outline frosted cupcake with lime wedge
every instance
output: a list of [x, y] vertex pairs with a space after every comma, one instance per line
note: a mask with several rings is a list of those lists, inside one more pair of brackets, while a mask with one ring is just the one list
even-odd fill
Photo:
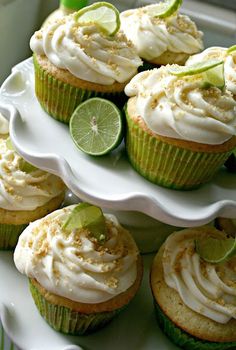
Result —
[[193, 189], [209, 181], [233, 151], [236, 145], [236, 103], [229, 92], [224, 91], [223, 62], [215, 60], [201, 63], [189, 67], [174, 65], [164, 66], [158, 69], [143, 72], [136, 75], [126, 87], [125, 92], [130, 97], [126, 109], [127, 123], [126, 148], [131, 163], [136, 170], [147, 179], [157, 184], [174, 189]]
[[136, 244], [129, 232], [120, 226], [116, 218], [111, 215], [103, 215], [100, 208], [84, 203], [67, 207], [56, 211], [43, 218], [29, 225], [21, 235], [14, 254], [14, 260], [18, 270], [29, 277], [32, 296], [41, 314], [52, 327], [60, 332], [74, 334], [82, 334], [94, 331], [107, 323], [127, 305], [137, 292], [142, 278], [142, 265]]
[[30, 41], [30, 46], [34, 54], [35, 78], [35, 89], [36, 95], [43, 108], [54, 118], [63, 122], [68, 123], [71, 116], [76, 107], [83, 101], [91, 97], [98, 96], [112, 100], [119, 105], [124, 105], [124, 87], [136, 73], [142, 62], [133, 46], [119, 29], [120, 25], [119, 14], [116, 8], [109, 3], [96, 3], [62, 19], [50, 24], [34, 34]]
[[132, 9], [121, 13], [121, 28], [124, 32], [129, 40], [132, 41], [137, 50], [140, 57], [147, 63], [151, 64], [151, 66], [156, 66], [176, 63], [181, 65], [184, 64], [188, 57], [193, 54], [202, 51], [203, 47], [202, 37], [203, 33], [198, 30], [194, 22], [187, 16], [179, 14], [179, 8], [182, 2], [181, 0], [173, 0], [171, 1], [166, 1], [136, 9]]
[[229, 48], [219, 47], [211, 47], [198, 54], [192, 56], [187, 60], [186, 65], [190, 65], [195, 64], [199, 62], [215, 59], [219, 59], [224, 61], [224, 72], [226, 89], [231, 92], [235, 99], [236, 99], [236, 45], [233, 46]]
[[235, 239], [229, 239], [221, 232], [211, 227], [204, 227], [200, 228], [187, 229], [173, 233], [167, 239], [156, 256], [152, 266], [150, 279], [157, 319], [158, 323], [171, 340], [181, 348], [188, 350], [219, 350], [232, 349], [236, 347], [236, 335], [235, 331], [236, 325], [236, 273], [235, 269], [236, 263], [236, 244]]
[[13, 249], [17, 242], [19, 235], [30, 222], [42, 217], [55, 209], [59, 208], [64, 199], [64, 193], [65, 187], [62, 181], [56, 176], [40, 170], [28, 163], [16, 153], [11, 144], [10, 139], [0, 139], [0, 226], [0, 249]]

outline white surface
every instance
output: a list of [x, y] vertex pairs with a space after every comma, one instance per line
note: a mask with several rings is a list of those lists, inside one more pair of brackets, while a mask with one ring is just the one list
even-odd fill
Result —
[[61, 176], [68, 187], [80, 198], [97, 205], [115, 210], [132, 210], [144, 213], [158, 220], [175, 226], [188, 227], [201, 225], [209, 222], [219, 215], [231, 218], [236, 217], [236, 178], [234, 174], [228, 173], [223, 169], [214, 177], [213, 181], [197, 190], [189, 191], [177, 191], [163, 188], [153, 184], [146, 180], [133, 170], [126, 157], [124, 145], [107, 156], [95, 158], [86, 155], [77, 149], [70, 137], [68, 126], [56, 121], [45, 113], [40, 106], [34, 94], [34, 82], [32, 62], [30, 58], [15, 67], [12, 73], [3, 84], [0, 93], [0, 100], [13, 105], [1, 105], [0, 110], [4, 115], [10, 118], [10, 134], [15, 147], [24, 158], [38, 167]]
[[43, 319], [38, 312], [29, 291], [27, 278], [19, 273], [14, 266], [12, 259], [12, 253], [8, 252], [0, 252], [0, 273], [2, 281], [0, 291], [0, 314], [2, 323], [6, 332], [18, 347], [24, 350], [81, 350], [80, 346], [85, 350], [151, 350], [155, 349], [162, 350], [177, 350], [178, 348], [171, 343], [158, 327], [155, 318], [151, 292], [149, 286], [149, 268], [154, 255], [148, 255], [144, 256], [145, 272], [144, 279], [141, 288], [135, 298], [123, 312], [108, 325], [100, 331], [88, 336], [80, 336], [76, 337], [68, 336], [55, 332]]

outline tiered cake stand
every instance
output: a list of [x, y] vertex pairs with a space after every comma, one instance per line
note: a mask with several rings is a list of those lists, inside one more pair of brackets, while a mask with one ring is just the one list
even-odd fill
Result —
[[[32, 59], [28, 59], [13, 68], [12, 73], [2, 86], [0, 93], [0, 110], [10, 121], [10, 133], [12, 141], [16, 149], [27, 161], [40, 168], [60, 176], [72, 192], [81, 199], [100, 206], [117, 215], [121, 222], [132, 231], [142, 251], [154, 251], [163, 237], [163, 226], [160, 222], [175, 226], [186, 227], [197, 226], [209, 223], [218, 216], [236, 218], [236, 177], [222, 168], [210, 183], [196, 190], [186, 192], [170, 190], [154, 185], [143, 178], [133, 170], [127, 159], [123, 145], [109, 155], [98, 158], [87, 156], [77, 149], [70, 138], [68, 126], [56, 121], [48, 116], [41, 108], [34, 94], [34, 83]], [[134, 349], [147, 350], [151, 349], [170, 350], [178, 349], [159, 331], [155, 321], [151, 294], [148, 285], [148, 277], [150, 265], [153, 255], [149, 254], [144, 257], [145, 269], [144, 281], [138, 294], [127, 310], [103, 330], [87, 337], [69, 337], [54, 332], [40, 317], [32, 301], [28, 291], [26, 278], [17, 272], [12, 262], [12, 254], [1, 252], [0, 257], [0, 273], [4, 282], [0, 289], [0, 313], [3, 325], [7, 332], [19, 346], [25, 350], [33, 349], [38, 350], [79, 350], [79, 346], [70, 344], [80, 344], [84, 349], [99, 350]], [[169, 226], [164, 234], [170, 233], [174, 229]]]

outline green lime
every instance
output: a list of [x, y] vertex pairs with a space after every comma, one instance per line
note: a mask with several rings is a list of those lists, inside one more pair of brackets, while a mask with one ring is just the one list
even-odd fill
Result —
[[162, 2], [159, 2], [156, 6], [151, 8], [151, 15], [154, 17], [165, 18], [170, 16], [178, 10], [182, 3], [182, 0], [166, 0]]
[[236, 45], [234, 45], [230, 47], [227, 49], [227, 54], [230, 54], [234, 51], [236, 51]]
[[205, 238], [199, 239], [195, 241], [196, 251], [199, 254], [202, 259], [210, 263], [215, 263], [215, 264], [224, 262], [229, 259], [236, 255], [236, 238], [229, 238], [221, 239], [209, 237], [210, 238]]
[[120, 27], [120, 19], [119, 12], [112, 4], [105, 2], [97, 2], [89, 6], [83, 8], [76, 13], [76, 19], [80, 25], [87, 25], [92, 24], [97, 25], [104, 34], [109, 35], [115, 35], [118, 31]]
[[168, 66], [168, 71], [173, 75], [175, 75], [181, 77], [189, 75], [193, 75], [208, 71], [208, 70], [220, 65], [223, 65], [223, 60], [209, 60], [207, 61], [203, 61], [192, 65], [186, 66], [180, 66], [175, 64], [173, 65]]
[[12, 144], [10, 137], [9, 136], [6, 140], [6, 146], [8, 150], [15, 150]]
[[214, 86], [219, 88], [222, 89], [225, 87], [224, 68], [224, 64], [220, 64], [204, 72], [203, 73], [203, 87], [209, 88], [207, 87], [211, 86]]
[[78, 106], [72, 115], [70, 122], [70, 133], [74, 142], [78, 148], [89, 155], [98, 156], [106, 154], [119, 145], [123, 137], [123, 132], [122, 113], [116, 106], [116, 105], [109, 101], [101, 98], [92, 98], [87, 100]]
[[80, 203], [74, 208], [67, 218], [67, 219], [63, 225], [63, 229], [71, 231], [75, 229], [81, 229], [83, 228], [89, 230], [90, 232], [98, 241], [103, 242], [106, 237], [106, 232], [105, 219], [101, 209], [98, 207], [91, 205], [87, 203]]

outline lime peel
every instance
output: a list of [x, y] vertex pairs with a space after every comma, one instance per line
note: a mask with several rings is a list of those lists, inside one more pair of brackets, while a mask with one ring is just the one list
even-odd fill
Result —
[[112, 36], [118, 32], [120, 28], [120, 17], [119, 12], [116, 7], [109, 3], [105, 2], [97, 2], [89, 6], [85, 7], [80, 10], [75, 14], [75, 18], [80, 25], [96, 25], [105, 35]]
[[236, 51], [236, 45], [234, 45], [230, 47], [227, 49], [227, 55], [232, 53], [232, 52]]
[[196, 251], [203, 260], [207, 262], [215, 264], [222, 263], [226, 261], [235, 256], [236, 256], [236, 237], [234, 238], [228, 238], [222, 239], [210, 237], [206, 238], [204, 238], [195, 240], [195, 245]]
[[156, 6], [152, 7], [152, 11], [151, 9], [150, 14], [152, 17], [165, 18], [169, 17], [173, 14], [178, 10], [182, 3], [182, 0], [165, 0], [165, 1], [157, 3]]
[[175, 75], [181, 77], [189, 75], [193, 75], [208, 71], [208, 70], [220, 65], [223, 64], [223, 60], [210, 60], [208, 61], [204, 61], [191, 65], [187, 66], [183, 66], [175, 65], [177, 64], [167, 66], [167, 69], [170, 74]]
[[95, 238], [101, 243], [105, 242], [106, 236], [106, 231], [105, 218], [100, 208], [92, 205], [88, 203], [80, 203], [74, 207], [72, 211], [69, 215], [64, 223], [63, 222], [62, 228], [66, 231], [72, 231], [78, 229], [85, 229], [89, 231], [92, 235]]

